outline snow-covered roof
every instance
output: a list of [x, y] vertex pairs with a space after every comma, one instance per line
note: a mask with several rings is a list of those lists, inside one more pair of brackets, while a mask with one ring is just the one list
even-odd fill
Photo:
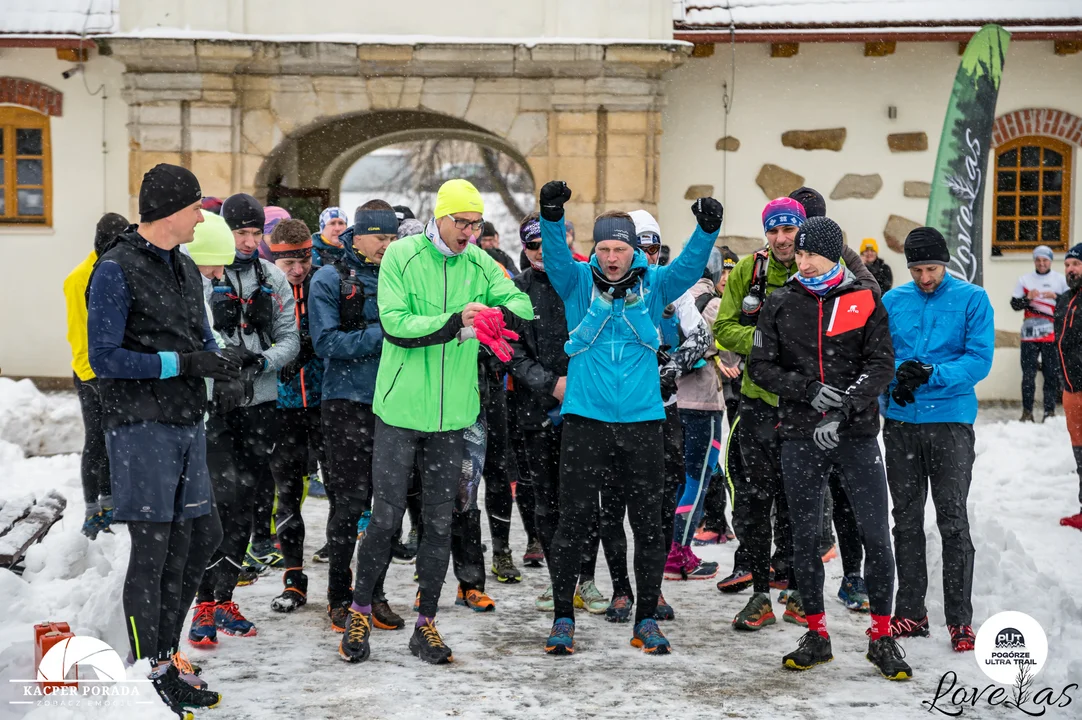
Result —
[[0, 0], [0, 34], [37, 35], [49, 36], [64, 35], [72, 36], [93, 35], [115, 32], [119, 27], [118, 8], [120, 0]]
[[1003, 24], [1077, 25], [1082, 17], [1082, 0], [674, 0], [673, 8], [676, 31], [683, 29], [725, 27], [804, 26], [889, 27], [902, 25], [935, 26], [979, 25], [997, 21]]

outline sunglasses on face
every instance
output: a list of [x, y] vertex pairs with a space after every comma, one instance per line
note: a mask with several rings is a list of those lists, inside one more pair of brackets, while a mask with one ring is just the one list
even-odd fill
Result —
[[477, 221], [470, 221], [456, 218], [452, 215], [448, 215], [454, 223], [455, 227], [459, 230], [465, 230], [469, 228], [477, 232], [481, 231], [484, 225], [484, 221], [483, 218]]
[[542, 241], [531, 241], [524, 244], [524, 249], [532, 251], [540, 250], [542, 246]]

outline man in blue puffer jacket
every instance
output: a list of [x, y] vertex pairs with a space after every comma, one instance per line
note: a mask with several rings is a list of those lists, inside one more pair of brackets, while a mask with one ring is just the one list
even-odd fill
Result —
[[587, 263], [575, 262], [565, 240], [564, 205], [572, 195], [565, 182], [548, 182], [540, 192], [542, 246], [548, 278], [564, 302], [569, 338], [565, 347], [569, 361], [562, 411], [566, 423], [562, 441], [560, 477], [560, 517], [550, 561], [554, 602], [554, 624], [545, 651], [561, 656], [574, 652], [574, 593], [581, 562], [581, 549], [591, 525], [594, 502], [600, 491], [603, 508], [626, 503], [635, 541], [636, 584], [640, 596], [631, 644], [649, 654], [667, 654], [670, 646], [654, 620], [666, 554], [660, 513], [663, 487], [662, 426], [665, 417], [658, 369], [659, 327], [664, 309], [700, 278], [722, 222], [722, 205], [712, 198], [699, 199], [693, 207], [699, 226], [680, 255], [670, 266], [651, 266], [639, 248], [634, 221], [624, 212], [603, 213], [594, 224], [595, 256]]
[[927, 588], [924, 512], [929, 483], [943, 545], [944, 610], [953, 648], [957, 651], [974, 650], [971, 595], [974, 558], [966, 507], [975, 456], [973, 427], [978, 407], [974, 386], [991, 372], [995, 336], [993, 310], [985, 290], [946, 273], [950, 257], [945, 238], [934, 228], [924, 227], [913, 230], [905, 241], [904, 252], [913, 281], [895, 289], [883, 296], [895, 352], [896, 377], [891, 386], [884, 430], [888, 485], [892, 498], [898, 587], [892, 629], [893, 637], [928, 636], [929, 629], [925, 599]]

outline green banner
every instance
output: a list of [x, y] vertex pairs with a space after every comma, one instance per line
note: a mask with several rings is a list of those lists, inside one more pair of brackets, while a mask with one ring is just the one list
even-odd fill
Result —
[[980, 285], [983, 280], [982, 266], [983, 258], [982, 235], [984, 190], [997, 97], [1010, 34], [998, 25], [986, 25], [969, 41], [957, 72], [944, 123], [938, 151], [926, 221], [927, 226], [938, 228], [947, 241], [951, 257], [948, 270], [953, 276]]

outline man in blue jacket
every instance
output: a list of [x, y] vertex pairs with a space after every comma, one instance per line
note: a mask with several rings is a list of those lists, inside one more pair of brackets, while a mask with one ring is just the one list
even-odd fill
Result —
[[722, 204], [711, 198], [700, 199], [692, 206], [699, 225], [679, 257], [667, 267], [651, 266], [639, 248], [634, 221], [622, 211], [599, 215], [594, 226], [595, 256], [587, 263], [575, 262], [565, 241], [564, 205], [572, 195], [565, 182], [548, 182], [540, 192], [542, 249], [548, 278], [564, 303], [569, 339], [565, 347], [569, 360], [563, 408], [566, 429], [562, 437], [560, 476], [560, 517], [550, 560], [554, 600], [554, 623], [545, 651], [556, 656], [574, 652], [574, 593], [581, 567], [581, 551], [593, 520], [593, 499], [600, 493], [603, 508], [626, 502], [635, 542], [635, 568], [639, 601], [631, 644], [649, 654], [667, 654], [671, 647], [654, 620], [666, 554], [661, 512], [663, 485], [662, 428], [664, 417], [657, 358], [659, 343], [658, 329], [665, 307], [687, 290], [702, 274], [722, 221]]
[[[344, 632], [348, 623], [349, 607], [353, 599], [351, 565], [358, 532], [358, 521], [371, 503], [372, 461], [375, 416], [372, 406], [383, 340], [377, 303], [378, 269], [388, 245], [396, 238], [398, 220], [390, 204], [374, 199], [358, 208], [354, 227], [341, 234], [343, 256], [318, 270], [310, 283], [309, 324], [315, 354], [325, 360], [322, 394], [322, 420], [326, 459], [325, 485], [332, 502], [327, 531], [329, 564], [328, 579], [328, 611], [333, 631]], [[389, 607], [383, 589], [383, 573], [379, 574], [373, 597], [373, 623], [380, 629], [394, 630], [404, 627], [404, 620]]]
[[943, 544], [943, 578], [945, 615], [954, 651], [974, 650], [971, 597], [974, 555], [967, 514], [967, 500], [975, 457], [973, 425], [978, 408], [975, 385], [990, 373], [995, 337], [993, 311], [985, 290], [946, 273], [950, 257], [945, 238], [934, 228], [924, 227], [913, 230], [905, 241], [904, 252], [913, 281], [884, 295], [895, 353], [896, 377], [890, 388], [884, 432], [888, 485], [892, 498], [898, 587], [892, 629], [893, 637], [925, 637], [930, 634], [925, 599], [927, 588], [924, 513], [929, 484]]

